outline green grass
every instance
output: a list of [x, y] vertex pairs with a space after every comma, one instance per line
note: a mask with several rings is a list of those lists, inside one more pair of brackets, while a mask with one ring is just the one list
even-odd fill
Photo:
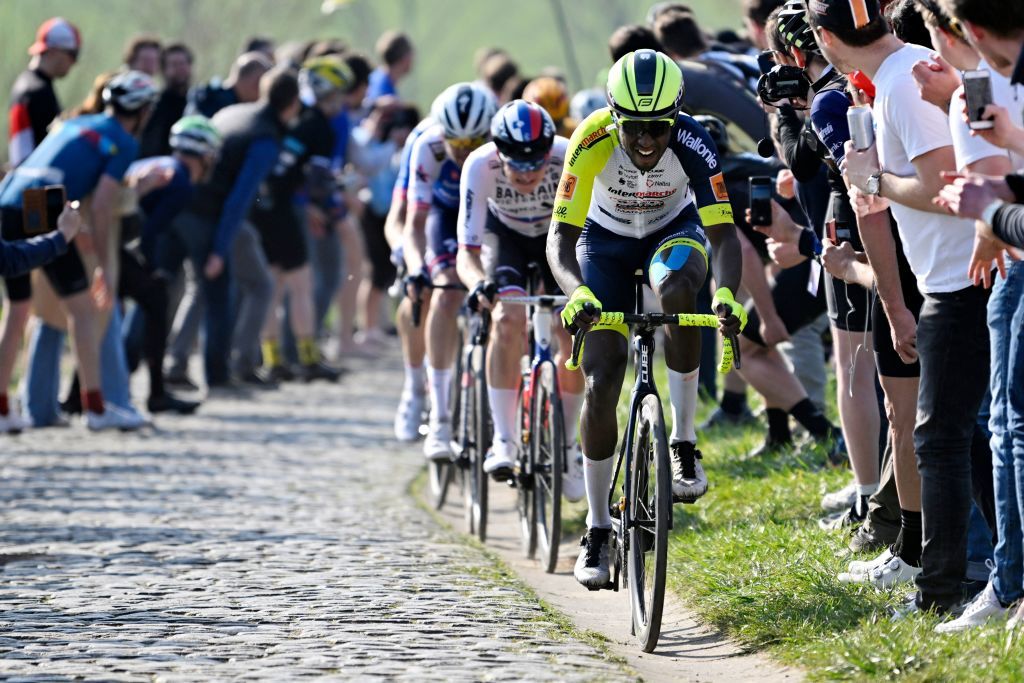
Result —
[[[1019, 632], [1009, 637], [1001, 625], [954, 636], [934, 634], [935, 617], [914, 616], [902, 621], [890, 620], [889, 613], [910, 589], [905, 587], [886, 593], [840, 584], [835, 578], [849, 560], [845, 535], [818, 529], [820, 494], [848, 483], [849, 470], [823, 469], [820, 453], [788, 454], [754, 462], [742, 459], [763, 437], [762, 428], [718, 430], [702, 435], [700, 446], [712, 488], [695, 506], [675, 506], [674, 529], [670, 547], [669, 587], [704, 620], [722, 629], [744, 646], [805, 670], [811, 680], [989, 681], [1020, 681], [1024, 675], [1024, 649]], [[662, 367], [658, 386], [666, 386]], [[578, 512], [573, 515], [573, 523], [582, 522]], [[702, 418], [712, 407], [701, 406]], [[624, 421], [626, 386], [621, 410]]]

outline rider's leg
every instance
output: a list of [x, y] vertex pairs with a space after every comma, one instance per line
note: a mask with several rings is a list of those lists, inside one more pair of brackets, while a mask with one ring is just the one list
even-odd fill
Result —
[[[451, 374], [456, 351], [457, 335], [457, 313], [464, 297], [463, 292], [458, 290], [442, 290], [435, 293], [430, 302], [430, 306], [426, 318], [426, 347], [428, 359], [427, 376], [432, 402], [430, 417], [432, 425], [442, 424], [448, 417], [448, 408], [451, 380]], [[448, 267], [433, 276], [434, 285], [446, 285], [460, 283], [454, 268]]]
[[584, 471], [586, 494], [589, 507], [587, 522], [589, 528], [611, 528], [611, 522], [608, 504], [608, 493], [612, 482], [614, 463], [613, 457], [618, 436], [616, 411], [627, 364], [627, 340], [621, 332], [614, 330], [595, 330], [587, 335], [582, 356], [582, 366], [585, 379], [585, 396], [581, 418], [581, 439], [584, 456]]
[[[396, 316], [396, 325], [400, 339], [405, 368], [405, 382], [404, 391], [414, 392], [418, 394], [423, 392], [425, 385], [425, 373], [424, 362], [426, 351], [423, 320], [418, 321], [414, 326], [412, 318], [413, 301], [406, 296], [399, 304]], [[422, 294], [422, 311], [429, 311], [430, 299], [430, 290], [425, 290]]]
[[517, 305], [507, 306], [498, 301], [493, 312], [493, 330], [487, 353], [487, 369], [488, 391], [491, 407], [495, 438], [503, 441], [517, 443], [517, 402], [520, 379], [520, 359], [526, 351], [524, 332], [526, 325], [525, 308]]

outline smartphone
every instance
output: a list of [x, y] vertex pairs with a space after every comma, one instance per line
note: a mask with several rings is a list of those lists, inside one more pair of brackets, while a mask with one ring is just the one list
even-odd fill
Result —
[[775, 181], [770, 176], [754, 176], [749, 179], [749, 188], [751, 219], [751, 225], [758, 226], [764, 226], [771, 225], [772, 219], [771, 203]]
[[964, 72], [963, 79], [967, 111], [970, 130], [984, 130], [994, 128], [994, 123], [990, 120], [986, 120], [982, 118], [985, 108], [993, 102], [990, 75], [989, 70], [973, 70]]
[[42, 187], [25, 189], [22, 195], [23, 231], [27, 237], [39, 235], [57, 229], [57, 222], [65, 203], [65, 188], [62, 184]]

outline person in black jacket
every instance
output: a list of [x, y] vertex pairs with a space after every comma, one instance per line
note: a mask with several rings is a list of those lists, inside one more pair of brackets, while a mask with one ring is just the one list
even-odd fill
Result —
[[164, 47], [160, 56], [161, 70], [165, 86], [158, 99], [140, 140], [140, 158], [171, 155], [170, 138], [171, 128], [184, 114], [187, 103], [187, 97], [192, 77], [193, 53], [184, 43], [177, 43]]

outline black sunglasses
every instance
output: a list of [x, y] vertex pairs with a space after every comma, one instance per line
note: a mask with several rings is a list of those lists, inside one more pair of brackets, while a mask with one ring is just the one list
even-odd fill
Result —
[[655, 138], [667, 135], [675, 122], [667, 119], [649, 120], [620, 119], [619, 122], [623, 132], [631, 137], [638, 137], [646, 133]]

